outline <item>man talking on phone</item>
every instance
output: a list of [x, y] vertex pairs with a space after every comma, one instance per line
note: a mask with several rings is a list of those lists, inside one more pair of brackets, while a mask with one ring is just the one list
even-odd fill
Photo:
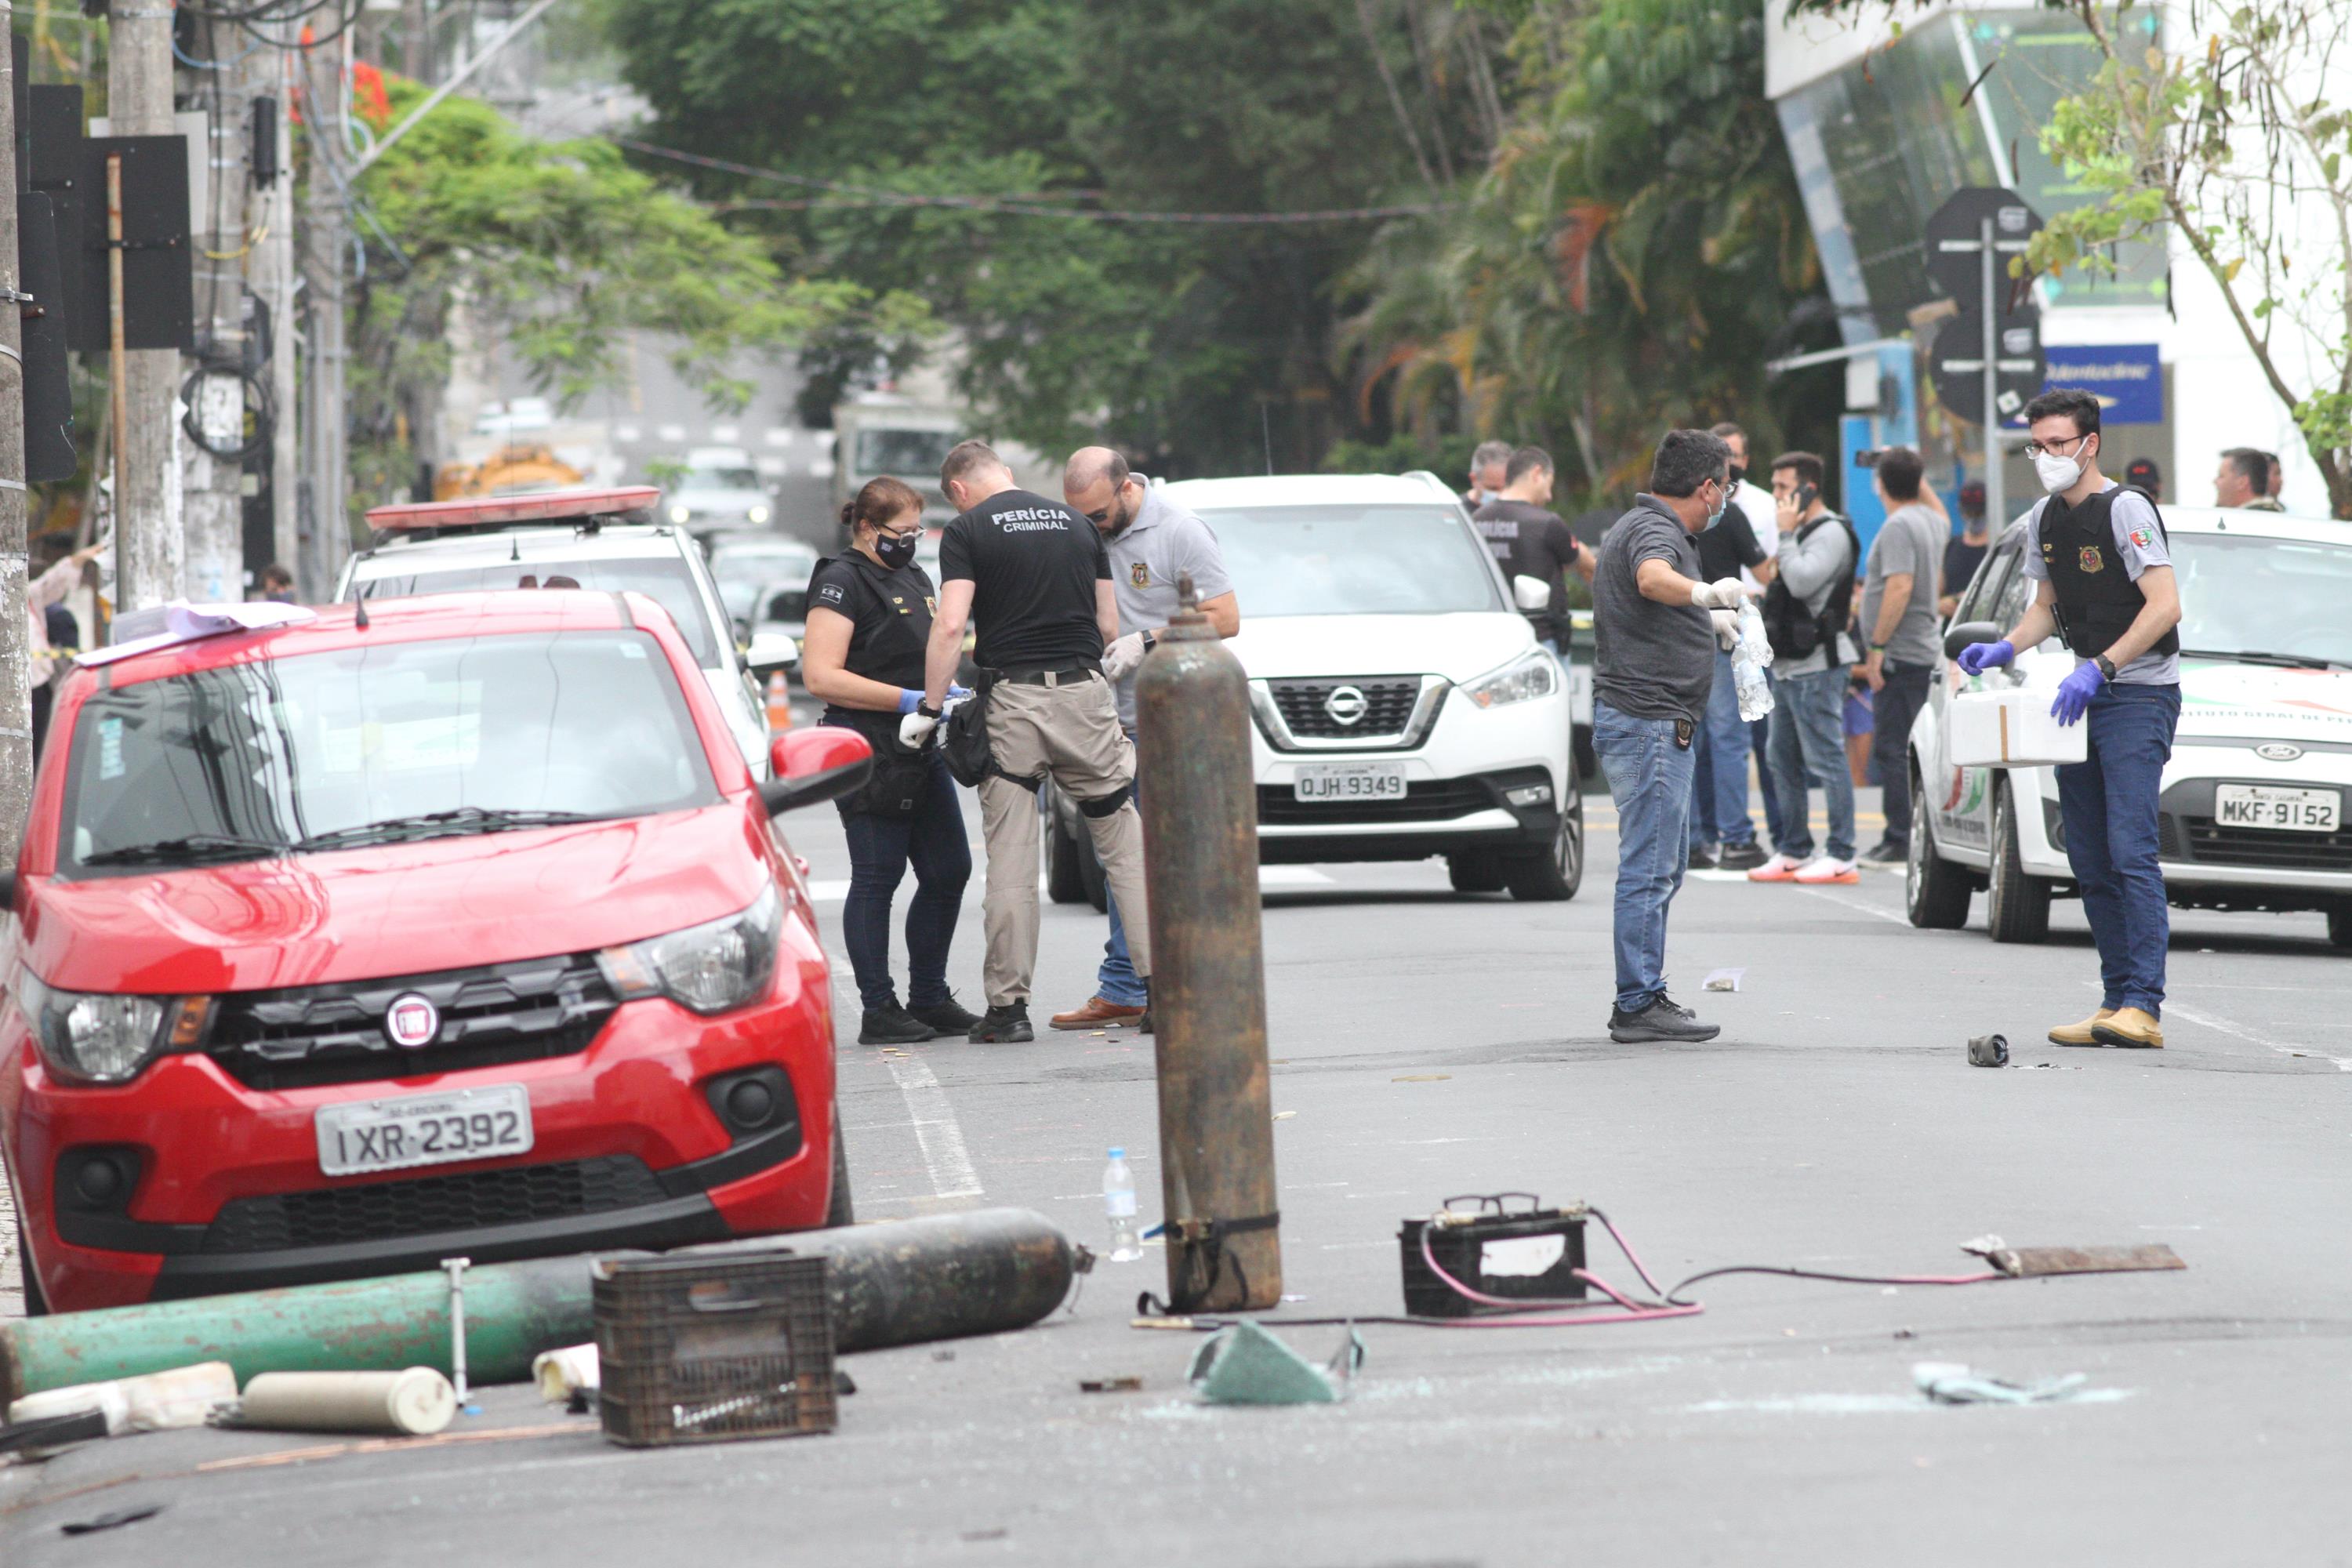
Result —
[[[1849, 521], [1830, 510], [1822, 500], [1824, 464], [1817, 455], [1798, 451], [1775, 458], [1770, 474], [1779, 536], [1777, 574], [1767, 591], [1762, 616], [1774, 653], [1775, 699], [1768, 750], [1785, 831], [1771, 859], [1748, 872], [1750, 880], [1820, 884], [1857, 882], [1854, 793], [1843, 742], [1843, 699], [1856, 655], [1845, 630], [1860, 554], [1857, 537]], [[1829, 816], [1825, 853], [1816, 857], [1810, 822], [1809, 778], [1822, 780]]]

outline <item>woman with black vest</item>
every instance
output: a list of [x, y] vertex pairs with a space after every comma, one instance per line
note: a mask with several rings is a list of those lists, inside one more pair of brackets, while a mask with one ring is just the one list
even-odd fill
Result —
[[[945, 969], [972, 861], [957, 792], [935, 742], [912, 750], [898, 742], [899, 722], [920, 700], [937, 589], [913, 558], [922, 531], [920, 496], [898, 479], [870, 480], [841, 513], [852, 548], [820, 563], [811, 580], [802, 668], [808, 690], [827, 703], [820, 722], [856, 730], [869, 740], [877, 760], [871, 783], [840, 803], [853, 868], [841, 925], [863, 1004], [860, 1044], [902, 1044], [967, 1033], [978, 1020], [946, 989]], [[904, 926], [910, 969], [906, 1006], [898, 1000], [889, 969], [890, 915], [895, 893], [911, 860], [918, 884]]]

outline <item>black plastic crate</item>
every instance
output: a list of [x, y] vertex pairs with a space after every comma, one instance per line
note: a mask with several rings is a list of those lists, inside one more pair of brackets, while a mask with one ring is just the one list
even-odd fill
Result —
[[837, 1426], [833, 1335], [826, 1289], [827, 1259], [778, 1251], [748, 1256], [607, 1259], [595, 1265], [592, 1289], [600, 1373], [599, 1405], [605, 1436], [625, 1446], [659, 1446], [829, 1432]]
[[[1412, 1316], [1457, 1318], [1530, 1310], [1545, 1300], [1580, 1300], [1586, 1296], [1586, 1283], [1575, 1274], [1585, 1265], [1583, 1228], [1587, 1210], [1580, 1204], [1564, 1209], [1543, 1209], [1532, 1194], [1506, 1193], [1447, 1198], [1443, 1220], [1408, 1219], [1402, 1222], [1399, 1237], [1405, 1311]], [[1445, 1273], [1474, 1291], [1503, 1300], [1502, 1306], [1472, 1300], [1432, 1271], [1423, 1251], [1423, 1230], [1428, 1230], [1428, 1253]], [[1526, 1272], [1528, 1253], [1546, 1254], [1554, 1237], [1559, 1238], [1558, 1253], [1534, 1272]], [[1509, 1208], [1511, 1199], [1525, 1200], [1525, 1208]], [[1457, 1210], [1454, 1205], [1475, 1203], [1475, 1209]]]

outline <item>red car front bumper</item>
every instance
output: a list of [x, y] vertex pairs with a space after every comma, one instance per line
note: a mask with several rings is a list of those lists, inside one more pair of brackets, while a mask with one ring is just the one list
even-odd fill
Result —
[[[164, 1056], [119, 1089], [67, 1085], [49, 1074], [15, 1007], [0, 1022], [0, 1127], [30, 1256], [52, 1310], [77, 1310], [184, 1296], [434, 1268], [441, 1258], [463, 1255], [477, 1262], [629, 1247], [665, 1247], [823, 1225], [830, 1203], [835, 1112], [831, 1026], [823, 964], [794, 965], [788, 946], [778, 982], [761, 1003], [709, 1019], [659, 998], [622, 1004], [579, 1053], [414, 1077], [288, 1089], [252, 1089], [204, 1051]], [[494, 1084], [522, 1084], [529, 1090], [534, 1146], [521, 1155], [336, 1179], [321, 1173], [313, 1117], [320, 1106]], [[776, 1091], [777, 1110], [757, 1124], [730, 1124], [726, 1089], [751, 1074]], [[93, 1203], [82, 1173], [94, 1157], [130, 1175], [125, 1190]]]

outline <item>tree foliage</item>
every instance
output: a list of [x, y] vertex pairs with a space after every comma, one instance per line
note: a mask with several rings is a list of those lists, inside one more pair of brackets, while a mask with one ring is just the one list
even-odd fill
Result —
[[1738, 0], [1601, 0], [1564, 21], [1549, 7], [1517, 0], [1520, 63], [1538, 85], [1492, 163], [1444, 223], [1396, 225], [1384, 233], [1356, 274], [1367, 301], [1349, 325], [1360, 396], [1387, 403], [1398, 423], [1434, 439], [1454, 429], [1548, 442], [1564, 461], [1572, 452], [1589, 489], [1617, 492], [1639, 478], [1662, 428], [1736, 417], [1766, 446], [1806, 409], [1807, 381], [1769, 384], [1761, 365], [1809, 329], [1830, 337], [1811, 239], [1778, 126], [1763, 93], [1761, 8]]
[[[877, 293], [848, 279], [788, 280], [758, 242], [730, 232], [694, 204], [662, 187], [601, 139], [552, 143], [525, 137], [486, 104], [449, 98], [360, 179], [365, 261], [350, 295], [352, 423], [361, 438], [354, 467], [362, 492], [405, 481], [409, 430], [425, 418], [446, 377], [450, 312], [462, 300], [476, 330], [492, 332], [536, 386], [563, 403], [620, 378], [625, 335], [642, 330], [674, 341], [676, 368], [721, 405], [740, 400], [747, 391], [727, 370], [739, 353], [777, 350], [846, 320], [877, 320], [905, 331], [921, 313], [912, 298]], [[415, 83], [389, 79], [392, 117], [404, 116], [425, 95]], [[313, 162], [309, 177], [328, 177]]]
[[[603, 0], [608, 32], [656, 115], [648, 141], [824, 183], [796, 187], [709, 170], [694, 177], [713, 201], [799, 203], [786, 211], [742, 206], [732, 222], [761, 236], [794, 276], [839, 279], [920, 295], [948, 327], [959, 381], [999, 431], [1051, 451], [1108, 437], [1174, 473], [1257, 465], [1269, 433], [1282, 461], [1308, 461], [1356, 424], [1334, 350], [1339, 277], [1364, 251], [1370, 224], [1223, 226], [1098, 222], [1105, 211], [1288, 213], [1442, 198], [1447, 171], [1483, 166], [1501, 117], [1502, 29], [1443, 0], [1197, 0], [1174, 7], [1082, 0]], [[904, 346], [851, 331], [826, 339], [812, 360], [824, 394]], [[1000, 197], [1069, 209], [1068, 218], [893, 202], [903, 195]]]

